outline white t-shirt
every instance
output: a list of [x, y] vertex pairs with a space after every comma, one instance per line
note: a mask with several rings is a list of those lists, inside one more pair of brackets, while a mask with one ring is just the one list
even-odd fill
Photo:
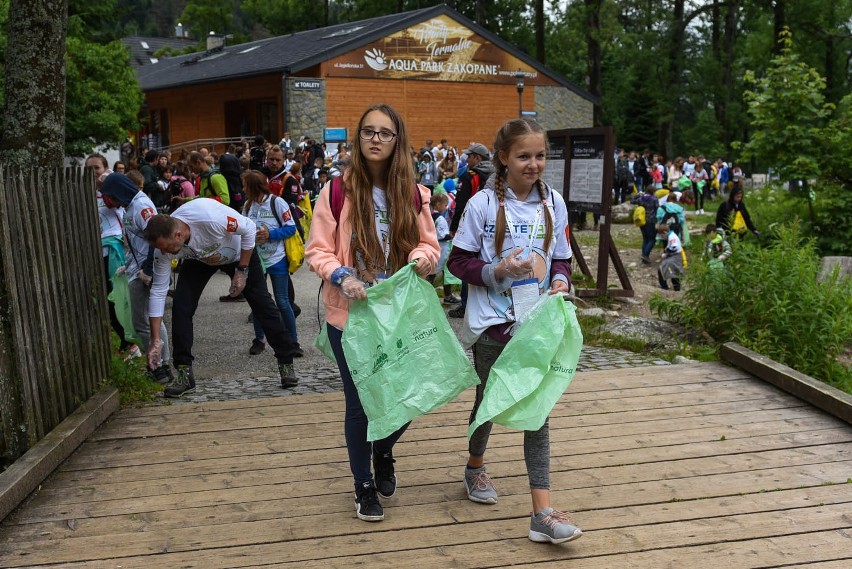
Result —
[[[262, 226], [267, 228], [270, 232], [282, 226], [287, 225], [295, 226], [288, 204], [283, 198], [269, 194], [262, 203], [252, 202], [246, 217], [255, 222], [258, 229]], [[269, 240], [261, 245], [257, 245], [257, 252], [267, 267], [273, 266], [282, 260], [286, 255], [283, 239]], [[271, 208], [274, 200], [275, 210], [278, 214], [277, 220]], [[279, 226], [278, 219], [282, 221]]]
[[[544, 251], [544, 237], [546, 222], [538, 193], [534, 188], [524, 202], [518, 201], [510, 187], [506, 189], [505, 205], [507, 216], [507, 230], [500, 255], [494, 255], [494, 232], [498, 207], [498, 200], [492, 187], [481, 190], [468, 201], [452, 244], [467, 251], [477, 252], [480, 260], [495, 264], [514, 250], [531, 246], [532, 253], [535, 257], [533, 275], [538, 281], [540, 294], [546, 292], [551, 286], [550, 269], [552, 259], [570, 259], [572, 254], [565, 232], [568, 221], [567, 209], [562, 196], [546, 186], [547, 206], [553, 221], [553, 233], [549, 252]], [[488, 327], [515, 321], [510, 289], [499, 293], [489, 288], [470, 285], [461, 344], [470, 347]], [[536, 235], [530, 240], [534, 225]]]
[[[124, 217], [124, 209], [120, 207], [118, 208], [110, 208], [106, 206], [99, 191], [97, 194], [97, 202], [101, 232], [101, 239], [109, 237], [121, 237], [123, 232], [121, 219]], [[102, 256], [107, 256], [109, 251], [108, 247], [102, 247]]]
[[149, 253], [150, 246], [144, 237], [144, 231], [151, 217], [157, 214], [156, 208], [146, 193], [139, 191], [131, 201], [124, 214], [124, 223], [129, 251], [127, 255], [126, 272], [129, 277], [129, 281], [134, 281]]
[[389, 238], [390, 240], [390, 222], [386, 194], [385, 190], [374, 186], [372, 189], [372, 194], [375, 216], [376, 229], [379, 243], [386, 261], [389, 255], [390, 247]]
[[242, 250], [254, 249], [256, 226], [254, 222], [231, 208], [215, 200], [207, 198], [197, 198], [186, 203], [173, 213], [172, 217], [179, 219], [190, 226], [190, 239], [177, 254], [165, 254], [156, 249], [154, 257], [154, 273], [149, 306], [149, 317], [159, 317], [163, 315], [165, 300], [168, 289], [172, 259], [194, 259], [209, 265], [220, 266], [238, 261]]

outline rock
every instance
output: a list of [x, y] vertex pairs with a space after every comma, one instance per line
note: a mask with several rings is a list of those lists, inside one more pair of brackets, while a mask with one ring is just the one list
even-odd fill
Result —
[[640, 301], [634, 298], [630, 297], [614, 297], [615, 300], [622, 303], [632, 305], [637, 305], [642, 304]]
[[672, 345], [675, 339], [680, 338], [687, 339], [688, 335], [681, 326], [669, 322], [647, 318], [632, 317], [614, 320], [602, 326], [601, 331], [606, 332], [614, 336], [618, 336], [636, 340], [644, 341], [647, 345], [660, 346]]
[[607, 316], [616, 318], [620, 316], [619, 312], [615, 311], [616, 310], [612, 310], [610, 311], [606, 311], [605, 314]]
[[610, 207], [611, 209], [611, 219], [613, 223], [632, 223], [632, 213], [635, 206], [627, 202]]
[[820, 282], [824, 281], [829, 277], [836, 266], [839, 266], [839, 273], [841, 278], [852, 276], [852, 257], [834, 256], [821, 258], [821, 264], [818, 279]]
[[605, 311], [601, 308], [597, 307], [589, 308], [578, 310], [578, 314], [582, 316], [591, 317], [604, 317]]
[[673, 358], [672, 364], [683, 364], [696, 363], [696, 360], [693, 360], [681, 355], [678, 355]]

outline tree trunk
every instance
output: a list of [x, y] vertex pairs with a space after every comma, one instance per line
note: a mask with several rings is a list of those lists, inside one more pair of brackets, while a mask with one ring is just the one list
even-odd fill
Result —
[[489, 3], [484, 0], [476, 0], [475, 11], [475, 22], [480, 26], [486, 29], [489, 29], [487, 25], [487, 19], [488, 5]]
[[721, 79], [721, 112], [716, 115], [722, 130], [722, 140], [727, 153], [731, 150], [730, 145], [732, 136], [727, 113], [728, 106], [733, 88], [733, 72], [734, 50], [737, 33], [737, 24], [739, 17], [740, 0], [730, 0], [726, 10], [721, 57], [722, 70]]
[[593, 126], [601, 126], [603, 122], [603, 115], [601, 101], [601, 66], [602, 52], [600, 43], [598, 39], [600, 32], [600, 13], [602, 0], [584, 0], [585, 8], [585, 38], [587, 49], [587, 90], [598, 99], [593, 108]]
[[672, 158], [672, 144], [674, 121], [681, 89], [682, 61], [683, 60], [685, 31], [684, 22], [684, 8], [685, 0], [674, 0], [670, 24], [671, 36], [669, 43], [668, 59], [664, 84], [665, 96], [662, 103], [667, 107], [661, 110], [661, 120], [658, 138], [658, 146], [667, 158]]
[[773, 17], [774, 39], [772, 51], [773, 55], [781, 55], [782, 45], [780, 42], [782, 33], [787, 26], [786, 23], [786, 17], [785, 0], [774, 0], [773, 5]]
[[65, 131], [65, 102], [67, 2], [60, 0], [10, 0], [5, 77], [5, 108], [0, 121], [2, 136], [0, 143], [0, 160], [24, 166], [62, 166], [64, 159]]
[[546, 62], [545, 45], [545, 25], [544, 4], [544, 0], [536, 0], [535, 5], [535, 24], [536, 58], [540, 63], [545, 64]]

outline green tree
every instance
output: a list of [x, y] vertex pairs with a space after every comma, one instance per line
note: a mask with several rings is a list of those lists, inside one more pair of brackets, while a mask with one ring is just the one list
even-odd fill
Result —
[[[212, 32], [218, 35], [231, 34], [237, 31], [234, 20], [235, 5], [233, 0], [188, 0], [180, 17], [181, 23], [190, 30], [192, 37], [204, 40]], [[267, 2], [271, 6], [281, 6], [285, 2]]]
[[777, 171], [781, 180], [785, 182], [801, 181], [806, 184], [820, 174], [819, 159], [823, 149], [821, 132], [833, 106], [824, 100], [825, 81], [816, 70], [802, 62], [793, 49], [792, 35], [786, 29], [781, 35], [780, 54], [773, 58], [764, 76], [759, 79], [752, 70], [746, 73], [746, 81], [754, 87], [744, 93], [751, 121], [752, 134], [750, 140], [741, 145], [744, 158], [754, 158]]

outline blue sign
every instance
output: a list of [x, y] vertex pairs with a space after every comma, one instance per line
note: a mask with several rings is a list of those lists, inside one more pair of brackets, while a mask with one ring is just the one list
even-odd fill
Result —
[[347, 134], [347, 128], [324, 128], [323, 139], [325, 143], [332, 142], [347, 142], [348, 139]]
[[535, 118], [537, 117], [537, 111], [522, 111], [521, 113], [522, 117], [526, 117]]

